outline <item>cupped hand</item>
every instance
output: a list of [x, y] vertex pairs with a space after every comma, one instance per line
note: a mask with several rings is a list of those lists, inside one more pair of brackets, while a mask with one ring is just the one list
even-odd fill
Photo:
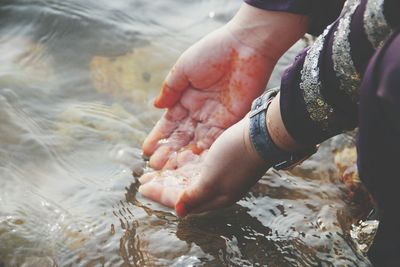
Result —
[[245, 118], [228, 129], [218, 137], [209, 150], [204, 152], [200, 155], [196, 155], [188, 152], [182, 153], [177, 161], [177, 168], [174, 170], [167, 170], [155, 171], [144, 174], [140, 179], [141, 185], [138, 190], [144, 196], [169, 207], [175, 208], [176, 212], [178, 216], [185, 216], [189, 213], [198, 213], [224, 207], [232, 204], [241, 198], [258, 180], [270, 166], [259, 156], [251, 144], [248, 132], [248, 117]]
[[175, 169], [182, 165], [179, 161], [196, 158], [205, 150], [209, 148], [218, 136], [226, 129], [241, 119], [249, 111], [252, 100], [262, 93], [276, 61], [264, 55], [257, 50], [244, 44], [232, 34], [228, 25], [210, 34], [185, 51], [178, 60], [168, 75], [163, 85], [161, 93], [155, 101], [155, 107], [168, 109], [145, 140], [143, 147], [144, 154], [149, 157], [150, 166], [155, 169]]
[[229, 205], [240, 198], [259, 178], [270, 166], [262, 161], [250, 143], [247, 131], [248, 118], [240, 121], [249, 110], [252, 100], [262, 93], [276, 62], [283, 53], [303, 35], [308, 27], [308, 16], [263, 10], [243, 4], [232, 20], [220, 29], [208, 35], [184, 52], [166, 78], [160, 95], [155, 101], [155, 107], [168, 109], [146, 139], [143, 146], [144, 155], [150, 158], [150, 167], [158, 171], [149, 172], [140, 178], [141, 185], [139, 191], [145, 196], [167, 206], [175, 208], [179, 216], [213, 209]]

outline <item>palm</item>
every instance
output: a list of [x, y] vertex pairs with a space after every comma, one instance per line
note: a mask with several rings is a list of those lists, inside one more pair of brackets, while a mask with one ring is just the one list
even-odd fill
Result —
[[188, 212], [193, 213], [197, 213], [222, 207], [229, 205], [238, 200], [262, 175], [269, 168], [264, 160], [260, 158], [255, 150], [249, 148], [249, 136], [247, 131], [249, 120], [245, 118], [228, 129], [213, 143], [209, 150], [204, 151], [201, 155], [195, 155], [192, 153], [187, 153], [185, 159], [179, 162], [177, 168], [173, 170], [154, 171], [144, 174], [140, 179], [141, 185], [139, 190], [144, 196], [169, 207], [175, 207], [176, 211], [179, 216], [185, 216]]
[[192, 47], [184, 53], [170, 73], [163, 87], [161, 94], [154, 104], [159, 107], [168, 109], [144, 142], [143, 148], [145, 155], [150, 156], [150, 166], [156, 169], [175, 169], [190, 162], [210, 146], [223, 131], [241, 119], [249, 110], [252, 100], [262, 92], [274, 64], [253, 49], [243, 45], [237, 41], [226, 32], [215, 32]]
[[174, 208], [178, 200], [184, 191], [191, 187], [195, 182], [199, 180], [202, 165], [204, 164], [205, 156], [208, 152], [204, 151], [201, 156], [197, 155], [192, 155], [189, 160], [182, 165], [173, 170], [164, 170], [160, 172], [156, 171], [145, 173], [139, 180], [142, 185], [139, 188], [139, 192], [146, 197], [162, 204], [170, 208]]

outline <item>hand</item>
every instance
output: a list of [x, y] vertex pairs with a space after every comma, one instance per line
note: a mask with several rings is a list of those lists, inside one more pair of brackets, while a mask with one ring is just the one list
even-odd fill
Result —
[[144, 154], [150, 158], [150, 166], [156, 169], [174, 169], [178, 167], [177, 158], [188, 157], [187, 152], [191, 151], [193, 157], [209, 147], [223, 131], [241, 119], [249, 110], [252, 100], [262, 93], [276, 62], [285, 51], [304, 34], [308, 26], [308, 20], [306, 16], [287, 13], [262, 10], [243, 3], [239, 11], [230, 22], [218, 30], [210, 34], [183, 53], [165, 80], [161, 93], [154, 103], [157, 108], [169, 108], [149, 135], [143, 145]]
[[228, 27], [224, 27], [209, 35], [183, 53], [167, 77], [162, 88], [162, 92], [155, 102], [156, 107], [168, 109], [149, 135], [143, 145], [144, 154], [150, 157], [150, 166], [156, 169], [176, 169], [178, 158], [190, 151], [195, 155], [199, 155], [203, 150], [208, 149], [217, 137], [226, 129], [241, 119], [249, 111], [252, 100], [262, 93], [276, 61], [268, 58], [256, 50], [243, 44], [232, 35]]
[[185, 216], [189, 213], [198, 213], [227, 206], [232, 204], [241, 198], [258, 180], [270, 166], [260, 157], [250, 142], [248, 130], [249, 118], [245, 118], [222, 133], [208, 151], [203, 152], [201, 156], [196, 155], [187, 157], [182, 157], [178, 162], [178, 168], [175, 170], [167, 170], [151, 172], [144, 175], [139, 179], [142, 184], [139, 188], [139, 192], [145, 196], [164, 205], [175, 208], [178, 216]]
[[[150, 156], [150, 166], [161, 171], [148, 173], [139, 178], [142, 185], [138, 190], [145, 196], [170, 207], [175, 207], [179, 216], [184, 216], [189, 212], [200, 212], [228, 205], [239, 199], [261, 176], [269, 166], [261, 160], [250, 144], [247, 131], [247, 119], [229, 128], [233, 124], [240, 120], [249, 109], [252, 100], [261, 94], [277, 60], [289, 47], [305, 33], [308, 23], [307, 17], [288, 13], [264, 11], [244, 4], [232, 20], [225, 26], [206, 37], [186, 51], [179, 59], [167, 77], [160, 95], [155, 102], [156, 107], [168, 109], [143, 144], [144, 155]], [[226, 128], [227, 130], [213, 143]]]

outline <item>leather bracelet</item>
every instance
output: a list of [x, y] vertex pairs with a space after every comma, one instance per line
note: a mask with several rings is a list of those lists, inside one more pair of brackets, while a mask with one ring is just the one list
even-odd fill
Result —
[[266, 91], [265, 93], [253, 101], [251, 111], [249, 115], [250, 119], [250, 139], [254, 147], [258, 153], [265, 161], [273, 166], [276, 170], [290, 168], [300, 163], [317, 151], [317, 146], [299, 151], [294, 153], [285, 151], [276, 146], [271, 137], [266, 124], [266, 118], [267, 110], [272, 101], [279, 91], [278, 87]]

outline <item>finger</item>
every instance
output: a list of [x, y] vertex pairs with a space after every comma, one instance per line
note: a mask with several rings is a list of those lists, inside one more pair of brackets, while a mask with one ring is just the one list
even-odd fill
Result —
[[146, 197], [169, 207], [174, 207], [175, 204], [179, 196], [190, 181], [189, 179], [175, 171], [164, 171], [160, 173], [154, 172], [150, 174], [146, 178], [146, 179], [151, 177], [152, 179], [143, 184], [139, 187], [138, 191]]
[[169, 207], [173, 208], [174, 207], [176, 202], [179, 195], [183, 190], [183, 188], [176, 187], [170, 186], [165, 186], [161, 183], [155, 181], [151, 181], [139, 187], [138, 191], [145, 197]]
[[178, 216], [183, 217], [197, 209], [201, 205], [209, 200], [214, 199], [213, 190], [204, 190], [204, 188], [200, 188], [197, 183], [195, 183], [187, 189], [182, 192], [180, 196], [179, 196], [175, 205], [175, 209]]
[[170, 154], [174, 152], [174, 148], [170, 146], [166, 145], [164, 145], [157, 148], [157, 149], [150, 158], [149, 163], [150, 167], [151, 167], [154, 169], [158, 170], [162, 169], [167, 162], [170, 156]]
[[185, 146], [192, 140], [193, 136], [185, 132], [175, 132], [172, 136], [165, 141], [166, 143], [158, 147], [150, 158], [149, 162], [149, 166], [157, 170], [162, 169], [175, 169], [178, 163], [177, 155], [178, 151], [182, 149], [185, 150]]
[[144, 155], [148, 157], [152, 155], [160, 144], [160, 142], [170, 136], [173, 131], [178, 127], [178, 123], [173, 121], [171, 121], [167, 120], [164, 115], [157, 123], [149, 134], [144, 141], [142, 147]]
[[171, 107], [177, 103], [181, 96], [183, 92], [189, 85], [189, 81], [184, 71], [184, 64], [181, 56], [176, 63], [172, 69], [167, 76], [161, 88], [161, 92], [154, 102], [154, 105], [159, 108], [167, 108]]
[[[168, 166], [165, 165], [172, 155], [172, 154], [177, 152], [183, 148], [193, 140], [194, 136], [194, 132], [195, 126], [193, 121], [189, 118], [186, 120], [181, 122], [180, 126], [176, 129], [173, 132], [168, 138], [163, 141], [163, 144], [159, 145], [150, 158], [150, 166], [155, 169], [163, 169], [161, 168], [167, 169]], [[169, 167], [168, 169], [173, 169], [173, 167]]]
[[189, 214], [193, 214], [200, 213], [217, 209], [225, 207], [232, 203], [229, 198], [225, 195], [214, 195], [211, 193], [204, 193], [201, 195], [197, 194], [197, 195], [192, 192], [185, 190], [181, 194], [176, 202], [175, 207], [176, 212], [179, 217], [184, 217]]
[[167, 110], [162, 117], [157, 123], [150, 133], [146, 138], [143, 144], [143, 149], [144, 155], [149, 156], [153, 154], [159, 144], [159, 141], [166, 138], [170, 136], [173, 131], [179, 126], [179, 122], [183, 120], [184, 118], [188, 116], [188, 112], [182, 105], [178, 104], [173, 107]]
[[178, 156], [178, 152], [174, 152], [169, 155], [168, 159], [163, 167], [163, 169], [165, 169], [172, 170], [177, 169], [178, 165], [178, 161], [177, 160]]
[[140, 175], [139, 181], [142, 185], [151, 181], [155, 179], [160, 179], [161, 176], [162, 178], [162, 172], [158, 171], [152, 171], [144, 173], [141, 177]]
[[[172, 170], [180, 168], [185, 167], [185, 165], [192, 165], [198, 162], [200, 157], [199, 155], [202, 151], [194, 145], [188, 145], [184, 147], [179, 151], [174, 153], [170, 154], [167, 161], [163, 167], [162, 169]], [[184, 172], [187, 176], [191, 176], [190, 172], [189, 174], [185, 169], [183, 169], [179, 172]], [[190, 166], [191, 169], [194, 166]]]
[[[194, 177], [199, 175], [200, 171], [200, 164], [203, 159], [204, 161], [204, 156], [207, 151], [205, 151], [200, 155], [195, 154], [190, 150], [185, 150], [181, 152], [175, 153], [174, 152], [174, 156], [170, 158], [166, 164], [166, 166], [170, 164], [175, 166], [167, 169], [178, 169], [174, 172], [176, 177]], [[139, 183], [144, 184], [154, 179], [162, 180], [166, 173], [171, 173], [167, 170], [163, 171], [153, 171], [145, 173], [139, 178]]]

